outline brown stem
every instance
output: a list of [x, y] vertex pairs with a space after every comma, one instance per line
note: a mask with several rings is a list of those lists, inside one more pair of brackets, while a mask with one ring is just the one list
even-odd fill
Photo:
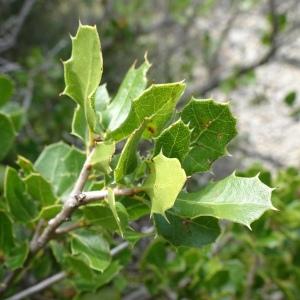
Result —
[[[35, 234], [30, 246], [30, 252], [22, 268], [19, 268], [9, 273], [2, 283], [0, 285], [0, 296], [5, 293], [5, 292], [15, 280], [23, 271], [27, 269], [30, 264], [32, 259], [39, 251], [45, 247], [47, 243], [51, 240], [59, 226], [66, 221], [70, 220], [73, 213], [79, 206], [84, 205], [97, 200], [104, 199], [107, 195], [107, 190], [95, 191], [83, 193], [82, 191], [87, 180], [91, 169], [90, 160], [93, 154], [94, 150], [92, 148], [83, 166], [78, 178], [70, 195], [69, 199], [66, 200], [61, 210], [54, 218], [49, 221], [47, 226], [42, 233], [38, 236]], [[115, 195], [131, 195], [140, 192], [140, 189], [132, 188], [134, 189], [114, 189]]]

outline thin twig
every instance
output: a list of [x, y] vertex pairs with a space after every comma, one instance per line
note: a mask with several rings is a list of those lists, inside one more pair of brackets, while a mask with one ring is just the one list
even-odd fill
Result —
[[60, 235], [65, 234], [76, 229], [88, 226], [88, 224], [82, 220], [83, 221], [81, 221], [77, 223], [73, 223], [67, 226], [61, 227], [56, 229], [55, 233], [56, 235]]
[[23, 299], [40, 291], [43, 290], [57, 282], [62, 280], [62, 279], [66, 278], [67, 275], [66, 272], [60, 272], [48, 278], [33, 286], [6, 299], [7, 300], [18, 300]]
[[[49, 221], [47, 226], [38, 238], [33, 239], [30, 245], [30, 252], [22, 268], [19, 268], [8, 274], [4, 281], [0, 286], [0, 295], [4, 293], [15, 280], [23, 271], [27, 269], [32, 259], [39, 251], [45, 247], [47, 243], [51, 240], [59, 226], [66, 221], [70, 220], [73, 213], [79, 206], [84, 205], [97, 200], [104, 199], [108, 194], [107, 190], [97, 191], [82, 193], [85, 184], [88, 178], [91, 168], [90, 160], [94, 152], [94, 147], [90, 152], [84, 164], [77, 180], [71, 193], [69, 198], [65, 202], [62, 209], [54, 218]], [[129, 195], [137, 193], [141, 190], [135, 188], [133, 189], [115, 189], [114, 191], [116, 195]]]

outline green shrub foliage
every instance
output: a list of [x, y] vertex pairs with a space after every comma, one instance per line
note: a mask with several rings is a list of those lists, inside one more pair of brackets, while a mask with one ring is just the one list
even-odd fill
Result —
[[[17, 280], [22, 280], [22, 269], [30, 267], [36, 279], [47, 277], [55, 268], [64, 270], [79, 293], [94, 292], [117, 276], [130, 260], [130, 251], [124, 256], [114, 250], [122, 238], [131, 249], [141, 238], [150, 237], [155, 241], [147, 252], [145, 259], [158, 268], [163, 267], [164, 258], [159, 259], [167, 250], [162, 245], [169, 244], [180, 248], [188, 264], [193, 264], [192, 254], [199, 248], [215, 242], [220, 234], [219, 219], [239, 223], [248, 227], [266, 211], [274, 208], [271, 202], [272, 188], [262, 182], [258, 176], [240, 177], [234, 174], [217, 182], [212, 182], [204, 188], [190, 193], [185, 186], [188, 178], [196, 173], [209, 171], [214, 161], [227, 153], [227, 144], [237, 135], [236, 122], [227, 103], [219, 103], [211, 99], [191, 99], [179, 112], [175, 109], [185, 89], [185, 82], [181, 82], [148, 85], [146, 76], [151, 64], [146, 59], [140, 66], [132, 65], [114, 97], [110, 97], [105, 84], [101, 82], [103, 67], [100, 41], [96, 28], [80, 24], [76, 35], [72, 38], [72, 55], [64, 64], [65, 89], [62, 94], [72, 99], [76, 104], [72, 125], [72, 134], [77, 137], [80, 148], [61, 142], [46, 146], [36, 161], [32, 163], [26, 158], [18, 156], [17, 167], [8, 166], [5, 171], [3, 194], [0, 200], [0, 257], [3, 262], [0, 267], [0, 276], [3, 280], [0, 293], [11, 293], [18, 290]], [[13, 86], [7, 77], [0, 77], [0, 128], [1, 142], [0, 159], [4, 158], [9, 150], [20, 127], [17, 116], [4, 109], [13, 91]], [[138, 231], [134, 225], [146, 221], [154, 226], [145, 231]], [[147, 140], [146, 146], [140, 147], [143, 140]]]

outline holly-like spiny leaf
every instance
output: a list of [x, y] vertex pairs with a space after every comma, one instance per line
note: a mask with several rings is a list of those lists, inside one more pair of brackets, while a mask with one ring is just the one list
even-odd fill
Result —
[[190, 150], [189, 146], [190, 142], [191, 131], [188, 126], [180, 120], [171, 125], [167, 128], [159, 135], [155, 141], [154, 155], [157, 155], [161, 151], [166, 157], [175, 158], [179, 159], [182, 162], [184, 158]]
[[260, 179], [256, 176], [251, 178], [237, 177], [233, 173], [232, 175], [222, 180], [210, 184], [198, 192], [188, 193], [182, 192], [178, 197], [172, 209], [172, 212], [178, 215], [189, 218], [196, 218], [200, 216], [211, 216], [216, 218], [223, 219], [243, 224], [250, 228], [250, 224], [261, 216], [266, 210], [275, 209], [271, 202], [271, 197], [272, 189], [260, 181]]
[[183, 167], [188, 175], [198, 172], [203, 172], [209, 170], [213, 162], [218, 158], [226, 154], [226, 145], [237, 135], [236, 126], [236, 120], [232, 115], [227, 104], [222, 103], [218, 103], [210, 99], [204, 99], [204, 100], [192, 98], [190, 102], [186, 105], [181, 114], [182, 121], [188, 125], [193, 130], [191, 136], [191, 149], [187, 155], [183, 163]]
[[145, 61], [139, 68], [135, 68], [135, 64], [130, 68], [125, 77], [116, 95], [111, 103], [108, 107], [106, 112], [107, 116], [105, 117], [109, 120], [108, 129], [110, 131], [114, 131], [120, 127], [126, 119], [130, 111], [133, 100], [135, 99], [142, 93], [146, 86], [147, 82], [146, 74], [150, 67], [151, 66], [145, 56]]
[[154, 157], [153, 161], [150, 165], [151, 172], [149, 176], [144, 184], [143, 188], [151, 199], [151, 214], [156, 213], [160, 214], [165, 216], [165, 211], [173, 206], [174, 203], [186, 180], [186, 175], [180, 164], [179, 160], [175, 158], [169, 158], [165, 157], [161, 152], [160, 154]]
[[74, 100], [84, 111], [85, 116], [90, 128], [94, 133], [97, 130], [98, 120], [95, 110], [94, 103], [94, 95], [102, 77], [103, 65], [100, 41], [96, 27], [79, 24], [79, 27], [75, 37], [71, 37], [72, 41], [72, 53], [70, 59], [64, 62], [65, 89], [62, 94], [68, 96]]
[[95, 148], [93, 153], [90, 159], [90, 164], [102, 172], [106, 174], [110, 172], [111, 170], [110, 166], [110, 162], [115, 151], [115, 143], [107, 141], [103, 142], [100, 142], [95, 145]]
[[79, 24], [79, 27], [75, 37], [71, 37], [72, 43], [72, 53], [70, 59], [64, 62], [64, 73], [66, 86], [63, 94], [67, 95], [73, 99], [78, 104], [84, 108], [84, 102], [94, 94], [101, 80], [103, 68], [103, 64], [99, 36], [96, 27]]
[[159, 215], [155, 215], [155, 223], [157, 230], [158, 234], [165, 238], [168, 241], [175, 246], [182, 246], [199, 248], [212, 243], [217, 239], [221, 232], [218, 223], [217, 219], [210, 217], [201, 217], [193, 219], [192, 220], [177, 216], [167, 212], [166, 215], [168, 221], [167, 223], [166, 219]]
[[144, 135], [146, 137], [157, 136], [161, 131], [173, 113], [177, 102], [184, 91], [185, 85], [183, 82], [175, 82], [177, 83], [161, 84], [154, 84], [147, 89], [138, 97], [133, 102], [130, 111], [126, 119], [119, 128], [107, 134], [110, 137], [117, 141], [121, 140], [127, 137], [135, 130], [141, 126], [145, 119], [149, 119]]

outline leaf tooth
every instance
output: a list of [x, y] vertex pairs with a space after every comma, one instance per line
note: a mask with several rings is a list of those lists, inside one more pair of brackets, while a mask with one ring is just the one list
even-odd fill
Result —
[[225, 147], [224, 152], [224, 156], [230, 157], [234, 156], [229, 152], [227, 147]]
[[148, 57], [148, 51], [146, 51], [144, 55], [144, 59], [146, 64], [149, 65], [150, 68], [152, 65], [153, 64], [149, 62]]
[[236, 176], [236, 170], [233, 170], [232, 174], [230, 176], [238, 178], [237, 177], [239, 176]]

